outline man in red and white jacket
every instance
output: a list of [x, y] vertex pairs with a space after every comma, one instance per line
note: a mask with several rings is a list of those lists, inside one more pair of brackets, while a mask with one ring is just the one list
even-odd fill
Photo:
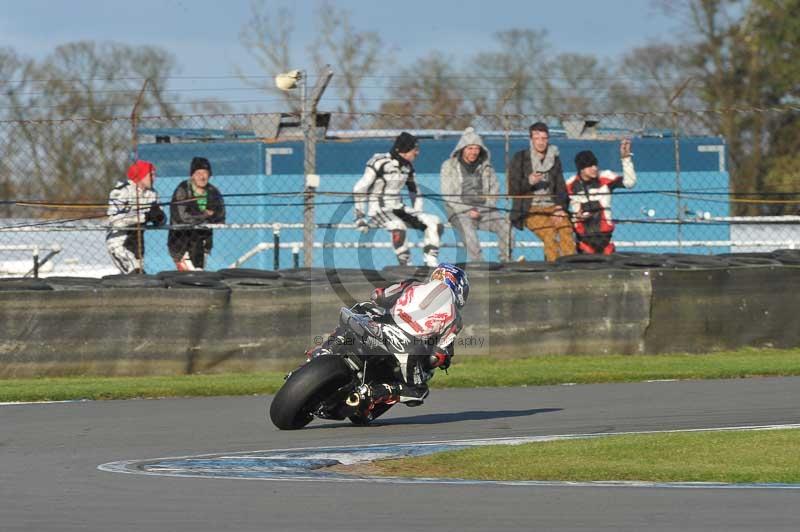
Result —
[[570, 202], [570, 213], [576, 238], [578, 253], [611, 255], [616, 249], [611, 240], [615, 226], [611, 210], [611, 194], [616, 188], [623, 187], [630, 189], [636, 184], [637, 178], [632, 159], [630, 140], [624, 139], [620, 145], [620, 153], [623, 172], [621, 176], [609, 170], [599, 171], [597, 158], [592, 151], [583, 151], [576, 154], [575, 161], [577, 174], [568, 180], [566, 184]]

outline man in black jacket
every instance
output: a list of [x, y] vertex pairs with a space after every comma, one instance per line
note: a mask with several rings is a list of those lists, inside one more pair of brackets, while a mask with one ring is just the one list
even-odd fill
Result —
[[[192, 225], [210, 223], [225, 223], [225, 207], [222, 195], [218, 189], [209, 183], [212, 172], [209, 160], [202, 157], [193, 157], [190, 167], [190, 179], [179, 184], [173, 193], [170, 208], [170, 222], [171, 226], [182, 225]], [[206, 255], [210, 253], [213, 243], [211, 229], [198, 229], [172, 228], [168, 235], [168, 246], [170, 254], [178, 270], [183, 271], [202, 270], [205, 266]]]
[[549, 144], [549, 130], [546, 124], [538, 122], [529, 127], [530, 148], [516, 153], [513, 157], [509, 167], [509, 193], [513, 199], [510, 220], [515, 229], [522, 230], [524, 226], [534, 232], [543, 242], [545, 259], [552, 262], [560, 256], [573, 255], [576, 251], [572, 228], [567, 214], [569, 202], [558, 147]]

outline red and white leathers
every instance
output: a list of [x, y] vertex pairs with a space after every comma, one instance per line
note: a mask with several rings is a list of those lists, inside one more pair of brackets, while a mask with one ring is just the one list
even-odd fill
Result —
[[[615, 228], [611, 207], [612, 191], [619, 187], [630, 188], [636, 185], [637, 178], [631, 156], [622, 159], [623, 175], [621, 176], [609, 170], [604, 170], [594, 179], [587, 181], [582, 180], [578, 174], [567, 180], [566, 186], [569, 197], [570, 211], [579, 252], [591, 254], [595, 253], [610, 254], [615, 251], [615, 245], [611, 241], [611, 237]], [[587, 212], [590, 216], [584, 216]]]
[[[447, 367], [454, 352], [454, 341], [461, 328], [461, 318], [452, 290], [442, 281], [433, 281], [422, 283], [413, 280], [394, 284], [384, 289], [377, 289], [373, 292], [372, 299], [378, 305], [386, 309], [395, 325], [383, 325], [383, 333], [391, 343], [391, 335], [397, 334], [399, 342], [405, 341], [409, 347], [396, 354], [405, 384], [418, 389], [414, 392], [407, 387], [400, 387], [400, 402], [419, 401], [427, 395], [426, 381], [431, 378], [436, 367]], [[407, 389], [408, 397], [402, 396]]]

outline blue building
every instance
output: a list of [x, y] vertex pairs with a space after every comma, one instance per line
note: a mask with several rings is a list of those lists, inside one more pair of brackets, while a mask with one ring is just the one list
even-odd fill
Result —
[[[722, 137], [688, 137], [677, 139], [680, 173], [676, 156], [676, 139], [662, 132], [632, 138], [638, 182], [634, 189], [615, 192], [613, 211], [618, 224], [615, 236], [619, 251], [677, 252], [679, 243], [703, 241], [707, 245], [681, 250], [708, 253], [729, 252], [729, 246], [716, 245], [730, 240], [729, 224], [713, 220], [729, 216], [729, 177], [725, 166], [726, 151]], [[223, 130], [140, 130], [141, 137], [154, 139], [138, 145], [138, 156], [157, 165], [156, 188], [163, 202], [168, 202], [175, 187], [188, 177], [189, 163], [194, 156], [208, 157], [213, 167], [212, 183], [226, 195], [227, 224], [299, 224], [303, 223], [304, 147], [302, 141], [263, 142], [250, 133], [231, 133]], [[314, 250], [314, 266], [381, 267], [396, 263], [389, 244], [389, 233], [379, 230], [371, 232], [366, 239], [385, 247], [356, 249], [345, 247], [364, 240], [361, 234], [351, 229], [338, 229], [325, 224], [353, 223], [352, 197], [326, 193], [349, 193], [363, 172], [365, 163], [374, 153], [390, 151], [392, 138], [364, 138], [331, 137], [317, 142], [316, 171], [321, 180], [315, 200], [316, 242], [326, 247]], [[253, 228], [215, 229], [215, 246], [206, 268], [212, 270], [230, 266], [261, 243], [273, 243], [273, 227], [264, 226]], [[460, 138], [460, 131], [428, 137], [420, 131], [421, 152], [415, 164], [418, 184], [425, 193], [439, 193], [439, 169]], [[559, 147], [566, 179], [574, 173], [573, 158], [578, 151], [590, 149], [598, 156], [601, 168], [621, 172], [617, 140], [571, 139], [553, 130], [550, 141]], [[166, 231], [147, 231], [147, 271], [174, 269], [166, 250]], [[505, 192], [506, 138], [501, 134], [482, 134], [501, 184], [501, 192]], [[515, 231], [515, 257], [524, 256], [529, 260], [542, 260], [542, 251], [535, 236], [527, 231]], [[455, 248], [456, 234], [449, 228], [443, 237], [442, 260], [464, 260], [464, 252]], [[274, 253], [270, 250], [252, 255], [241, 267], [272, 269]], [[281, 228], [280, 237], [282, 244], [303, 243], [302, 228]], [[525, 133], [509, 138], [508, 157], [529, 146]], [[440, 199], [426, 199], [425, 210], [447, 219]], [[280, 268], [292, 267], [291, 249], [281, 250]], [[485, 249], [486, 260], [497, 260], [497, 248]], [[412, 250], [412, 262], [421, 265], [421, 249]], [[493, 233], [480, 233], [483, 241], [495, 242]], [[511, 200], [500, 200], [497, 206], [508, 210]], [[416, 243], [422, 239], [412, 231], [409, 238]]]

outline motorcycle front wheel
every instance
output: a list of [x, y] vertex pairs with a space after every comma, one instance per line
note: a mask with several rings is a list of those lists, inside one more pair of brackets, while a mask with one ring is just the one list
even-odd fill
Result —
[[305, 427], [313, 418], [313, 413], [319, 406], [321, 402], [350, 381], [352, 377], [350, 369], [340, 356], [319, 356], [313, 359], [293, 372], [272, 400], [269, 412], [272, 423], [281, 430], [295, 430]]

